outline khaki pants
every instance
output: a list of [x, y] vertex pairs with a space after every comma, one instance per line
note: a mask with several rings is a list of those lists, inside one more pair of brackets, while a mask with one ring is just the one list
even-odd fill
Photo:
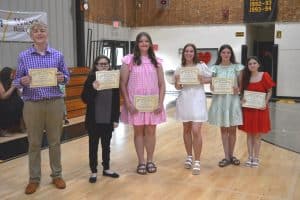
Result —
[[64, 103], [62, 98], [54, 99], [38, 101], [29, 101], [25, 102], [23, 112], [25, 124], [27, 129], [29, 146], [28, 155], [29, 153], [29, 164], [30, 182], [40, 182], [41, 176], [41, 146], [44, 130], [46, 131], [47, 138], [49, 146], [49, 151], [50, 165], [52, 172], [50, 177], [61, 177], [62, 168], [61, 165], [60, 138], [61, 138], [63, 122], [63, 105]]

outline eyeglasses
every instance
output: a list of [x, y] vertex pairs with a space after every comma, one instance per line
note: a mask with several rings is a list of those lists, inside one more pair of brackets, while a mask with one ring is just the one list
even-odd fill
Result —
[[100, 66], [108, 66], [110, 64], [108, 63], [98, 63], [95, 65]]

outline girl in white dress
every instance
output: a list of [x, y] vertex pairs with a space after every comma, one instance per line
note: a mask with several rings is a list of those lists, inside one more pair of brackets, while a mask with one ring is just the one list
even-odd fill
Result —
[[[192, 174], [196, 175], [200, 173], [200, 158], [202, 147], [202, 141], [201, 130], [202, 122], [206, 122], [208, 118], [205, 93], [203, 85], [205, 83], [209, 83], [211, 80], [211, 73], [207, 66], [204, 62], [199, 63], [196, 51], [195, 45], [189, 43], [184, 46], [182, 54], [182, 61], [181, 66], [175, 72], [175, 85], [176, 89], [181, 90], [176, 102], [176, 119], [183, 122], [183, 136], [185, 147], [187, 153], [187, 157], [185, 161], [185, 168], [190, 169], [192, 168]], [[199, 72], [198, 77], [200, 84], [192, 85], [184, 85], [179, 83], [180, 78], [179, 73], [179, 69], [183, 67], [194, 67], [198, 68]], [[194, 148], [194, 164], [193, 162], [192, 151]]]

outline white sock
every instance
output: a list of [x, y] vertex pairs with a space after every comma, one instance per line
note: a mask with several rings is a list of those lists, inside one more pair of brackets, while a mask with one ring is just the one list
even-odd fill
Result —
[[92, 172], [91, 177], [95, 178], [93, 177], [97, 177], [97, 173], [93, 173]]
[[111, 171], [109, 168], [108, 170], [104, 170], [105, 172], [105, 173], [109, 174], [113, 174], [114, 172], [115, 171]]

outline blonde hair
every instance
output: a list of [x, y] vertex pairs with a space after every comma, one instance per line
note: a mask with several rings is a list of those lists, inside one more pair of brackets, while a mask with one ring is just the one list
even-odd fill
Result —
[[48, 25], [45, 23], [41, 21], [35, 21], [35, 23], [34, 21], [30, 27], [29, 33], [31, 34], [34, 29], [40, 27], [40, 28], [44, 28], [44, 29], [48, 30]]

